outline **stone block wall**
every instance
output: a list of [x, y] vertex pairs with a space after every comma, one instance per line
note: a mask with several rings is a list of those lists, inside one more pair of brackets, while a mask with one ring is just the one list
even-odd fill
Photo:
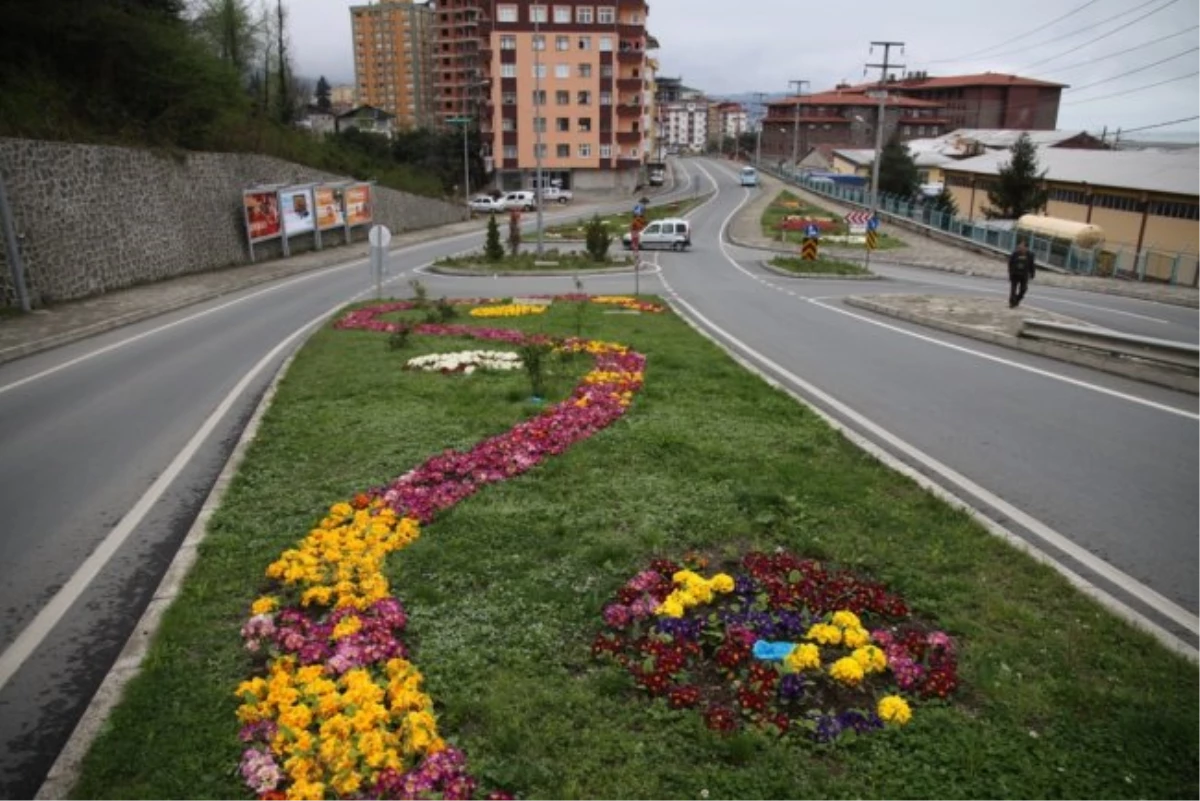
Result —
[[[131, 148], [0, 138], [0, 173], [5, 183], [33, 307], [80, 298], [143, 283], [247, 263], [249, 255], [241, 206], [243, 189], [259, 184], [345, 180], [340, 176], [260, 154], [200, 153], [169, 155]], [[465, 220], [466, 212], [460, 205], [374, 186], [374, 219], [395, 233]], [[0, 307], [18, 305], [4, 244], [0, 241]], [[255, 259], [259, 262], [282, 254], [279, 240], [255, 244]], [[313, 248], [312, 234], [289, 240], [292, 254]], [[342, 237], [325, 235], [326, 248]], [[355, 230], [354, 240], [365, 238], [365, 230]]]

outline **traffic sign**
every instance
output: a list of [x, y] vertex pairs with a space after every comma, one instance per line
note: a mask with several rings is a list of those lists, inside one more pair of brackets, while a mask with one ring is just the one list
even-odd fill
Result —
[[644, 215], [645, 211], [645, 207], [642, 203], [638, 203], [634, 205], [632, 213], [636, 217], [640, 217]]
[[810, 222], [804, 229], [804, 238], [819, 238], [820, 234], [820, 230], [818, 226]]
[[801, 259], [809, 261], [815, 261], [818, 257], [818, 239], [806, 237], [803, 241], [801, 251]]
[[869, 251], [877, 250], [877, 239], [878, 233], [874, 230], [868, 230], [866, 238], [866, 246]]
[[845, 217], [848, 225], [866, 225], [872, 216], [869, 211], [853, 211], [846, 214]]
[[647, 221], [645, 217], [640, 215], [635, 215], [631, 222], [631, 231], [635, 233], [639, 232], [645, 228], [647, 224]]
[[877, 216], [872, 216], [867, 222], [867, 229], [872, 232], [877, 231], [879, 226], [879, 220]]

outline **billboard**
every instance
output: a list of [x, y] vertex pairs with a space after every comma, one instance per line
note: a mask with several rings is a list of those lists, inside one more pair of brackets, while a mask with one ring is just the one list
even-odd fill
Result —
[[281, 235], [282, 228], [277, 195], [274, 190], [245, 192], [243, 198], [249, 238], [251, 242], [260, 241], [275, 238]]
[[371, 188], [369, 184], [359, 184], [346, 189], [344, 194], [346, 219], [348, 225], [353, 226], [364, 225], [370, 223], [372, 219], [371, 196]]
[[343, 192], [342, 187], [318, 187], [315, 191], [315, 196], [317, 215], [316, 225], [319, 230], [324, 230], [345, 225], [345, 219], [342, 208]]
[[285, 234], [289, 237], [313, 231], [315, 224], [315, 217], [312, 193], [309, 188], [289, 188], [280, 191], [279, 196], [282, 207], [282, 215]]

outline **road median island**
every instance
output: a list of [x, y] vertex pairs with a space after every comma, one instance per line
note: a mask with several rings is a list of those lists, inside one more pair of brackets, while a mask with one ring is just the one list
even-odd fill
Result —
[[955, 334], [1161, 386], [1197, 394], [1200, 388], [1195, 374], [1131, 358], [1050, 342], [1032, 340], [1020, 336], [1022, 320], [1032, 319], [1090, 327], [1087, 323], [1067, 316], [1038, 309], [1009, 309], [1005, 300], [952, 296], [908, 295], [877, 295], [864, 297], [849, 297], [842, 299], [847, 305]]
[[760, 262], [763, 267], [776, 274], [791, 278], [812, 279], [865, 280], [878, 280], [883, 277], [869, 271], [861, 265], [841, 260], [827, 259], [805, 260], [799, 257], [779, 255]]
[[750, 373], [653, 298], [573, 295], [454, 301], [455, 314], [425, 298], [351, 306], [313, 336], [295, 359], [209, 526], [195, 565], [155, 635], [147, 657], [87, 755], [71, 797], [400, 797], [413, 786], [432, 796], [607, 797], [992, 797], [999, 787], [1023, 797], [1197, 796], [1195, 666], [1071, 587], [1065, 579], [858, 449], [810, 410]]

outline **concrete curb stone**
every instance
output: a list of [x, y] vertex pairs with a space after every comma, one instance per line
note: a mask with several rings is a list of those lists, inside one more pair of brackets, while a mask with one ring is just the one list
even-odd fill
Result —
[[868, 280], [886, 280], [885, 277], [873, 273], [865, 275], [841, 275], [825, 273], [798, 273], [789, 271], [770, 264], [769, 260], [760, 260], [759, 265], [766, 270], [782, 277], [811, 280], [861, 281]]

